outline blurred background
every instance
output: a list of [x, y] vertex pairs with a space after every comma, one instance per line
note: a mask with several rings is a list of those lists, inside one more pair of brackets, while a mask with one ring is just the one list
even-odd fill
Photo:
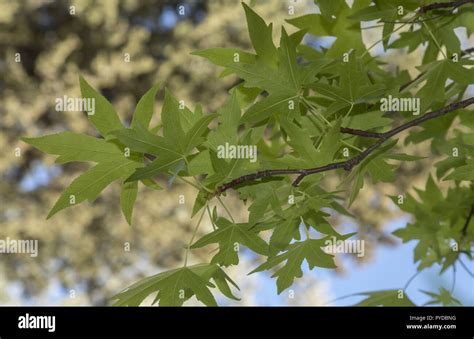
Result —
[[[46, 215], [60, 193], [88, 165], [80, 164], [54, 165], [54, 157], [35, 151], [19, 140], [21, 136], [33, 137], [67, 130], [97, 135], [82, 112], [56, 112], [55, 98], [80, 96], [78, 76], [82, 75], [112, 103], [123, 120], [130, 121], [136, 102], [153, 84], [160, 81], [191, 108], [200, 103], [207, 112], [214, 111], [226, 100], [227, 91], [237, 82], [235, 77], [219, 78], [221, 69], [190, 53], [195, 50], [213, 47], [236, 47], [251, 51], [244, 13], [239, 1], [225, 0], [200, 1], [68, 0], [63, 1], [29, 0], [18, 1], [0, 0], [0, 239], [39, 239], [39, 255], [35, 259], [26, 254], [1, 254], [0, 259], [0, 305], [107, 305], [111, 296], [138, 279], [182, 264], [184, 249], [195, 222], [190, 219], [195, 190], [176, 182], [168, 192], [141, 189], [135, 209], [132, 228], [126, 223], [120, 212], [118, 186], [112, 185], [94, 202], [65, 210], [46, 222]], [[302, 305], [353, 304], [354, 300], [331, 302], [336, 298], [356, 292], [402, 287], [416, 271], [412, 256], [413, 244], [402, 244], [389, 233], [409, 221], [384, 195], [402, 193], [413, 185], [423, 187], [434, 158], [401, 165], [396, 185], [367, 183], [351, 210], [357, 221], [334, 217], [333, 222], [341, 232], [358, 231], [358, 238], [366, 240], [366, 255], [362, 258], [349, 255], [338, 257], [340, 268], [336, 271], [310, 271], [295, 283], [291, 297], [287, 290], [277, 297], [275, 283], [267, 272], [246, 276], [260, 260], [244, 250], [241, 265], [227, 270], [240, 287], [241, 305]], [[302, 0], [274, 1], [248, 1], [266, 21], [274, 23], [275, 40], [285, 19], [318, 10], [312, 1]], [[450, 271], [438, 278], [436, 266], [418, 277], [410, 287], [416, 295], [418, 288], [434, 290], [439, 286], [451, 287]], [[473, 305], [472, 280], [464, 271], [458, 271], [455, 295], [465, 303]], [[401, 61], [395, 53], [386, 53], [387, 61], [401, 64], [413, 74], [421, 53], [415, 51]], [[234, 213], [245, 221], [246, 209], [230, 195], [227, 199]], [[429, 157], [429, 144], [409, 148], [407, 153]], [[380, 37], [379, 30], [364, 30], [364, 41], [369, 45]], [[209, 260], [211, 253], [206, 249], [192, 252], [194, 262]], [[307, 37], [306, 43], [319, 47], [332, 43], [330, 39]], [[163, 93], [159, 93], [156, 103], [156, 112], [160, 112]], [[177, 197], [185, 195], [185, 204], [179, 206]], [[423, 294], [412, 300], [423, 303]], [[288, 14], [288, 6], [294, 6], [294, 14]], [[374, 48], [371, 53], [382, 53], [381, 49]], [[222, 300], [221, 304], [237, 304]]]

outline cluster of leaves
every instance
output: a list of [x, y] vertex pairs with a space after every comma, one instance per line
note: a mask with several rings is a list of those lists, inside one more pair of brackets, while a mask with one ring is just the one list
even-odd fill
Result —
[[[223, 68], [222, 76], [236, 76], [243, 81], [231, 89], [226, 103], [217, 113], [205, 114], [199, 105], [192, 111], [166, 90], [159, 125], [150, 128], [155, 96], [161, 86], [155, 85], [139, 101], [129, 128], [123, 125], [113, 107], [81, 77], [82, 97], [96, 99], [96, 113], [88, 118], [104, 138], [98, 138], [66, 132], [25, 141], [45, 152], [59, 155], [57, 162], [84, 161], [98, 163], [72, 182], [51, 210], [49, 216], [75, 203], [94, 200], [107, 185], [116, 180], [122, 181], [121, 207], [130, 224], [139, 181], [148, 187], [161, 189], [153, 179], [161, 175], [184, 180], [199, 189], [191, 216], [201, 212], [197, 228], [207, 212], [215, 230], [191, 244], [186, 251], [211, 245], [218, 247], [210, 263], [184, 267], [144, 279], [114, 297], [117, 305], [139, 305], [148, 296], [156, 293], [154, 301], [162, 305], [180, 305], [193, 296], [208, 306], [217, 304], [209, 288], [216, 288], [229, 298], [234, 298], [228, 283], [235, 285], [221, 268], [239, 263], [239, 245], [267, 258], [254, 272], [269, 270], [277, 280], [278, 294], [290, 287], [295, 279], [302, 276], [302, 266], [305, 261], [310, 268], [335, 269], [334, 256], [324, 250], [326, 239], [345, 240], [355, 234], [341, 235], [328, 221], [332, 211], [351, 217], [338, 192], [330, 192], [323, 189], [324, 172], [308, 176], [298, 185], [294, 185], [288, 175], [269, 176], [257, 181], [243, 181], [233, 187], [241, 200], [248, 204], [249, 217], [246, 223], [236, 223], [226, 208], [227, 216], [208, 208], [212, 200], [222, 204], [218, 187], [258, 171], [312, 168], [346, 160], [347, 151], [356, 156], [373, 143], [372, 139], [341, 132], [341, 127], [382, 133], [393, 128], [394, 119], [380, 110], [380, 99], [389, 95], [395, 98], [420, 98], [422, 113], [442, 107], [454, 98], [461, 99], [474, 78], [471, 59], [463, 58], [454, 28], [465, 26], [468, 34], [472, 34], [472, 8], [462, 7], [455, 13], [444, 10], [420, 14], [417, 1], [406, 0], [397, 2], [360, 0], [349, 6], [343, 1], [319, 1], [320, 14], [310, 14], [287, 21], [298, 31], [289, 35], [283, 26], [278, 47], [273, 42], [273, 28], [243, 3], [254, 54], [234, 48], [211, 48], [193, 53]], [[420, 262], [419, 270], [439, 262], [443, 271], [457, 262], [463, 252], [471, 259], [470, 248], [474, 239], [474, 228], [469, 225], [473, 202], [474, 144], [473, 119], [466, 110], [429, 121], [406, 138], [406, 143], [418, 143], [431, 138], [433, 155], [447, 154], [448, 158], [437, 163], [437, 181], [450, 180], [453, 186], [444, 196], [431, 176], [424, 191], [418, 190], [419, 199], [406, 194], [400, 207], [414, 217], [415, 222], [394, 233], [404, 241], [417, 240], [415, 259]], [[385, 49], [409, 47], [410, 51], [427, 42], [419, 77], [412, 82], [406, 71], [388, 71], [362, 42], [361, 22], [375, 20], [383, 23], [382, 45]], [[392, 151], [397, 141], [388, 141], [360, 163], [347, 175], [341, 168], [335, 171], [344, 183], [352, 183], [348, 206], [353, 202], [368, 176], [374, 182], [393, 182], [398, 161], [414, 161], [420, 158]], [[414, 305], [407, 297], [400, 298], [397, 290], [368, 292], [360, 305]], [[259, 152], [255, 162], [240, 158], [226, 159], [218, 156], [218, 147], [227, 143], [234, 145], [257, 145]], [[306, 35], [333, 36], [337, 39], [329, 49], [316, 50], [302, 43]], [[442, 289], [439, 294], [427, 292], [433, 299], [432, 303], [457, 303]], [[410, 27], [391, 43], [396, 21]], [[461, 126], [447, 137], [456, 116], [460, 116]], [[441, 55], [459, 55], [460, 60], [437, 59]], [[412, 114], [402, 113], [404, 122], [412, 119]], [[457, 156], [448, 156], [455, 147]], [[426, 20], [435, 16], [440, 19]]]

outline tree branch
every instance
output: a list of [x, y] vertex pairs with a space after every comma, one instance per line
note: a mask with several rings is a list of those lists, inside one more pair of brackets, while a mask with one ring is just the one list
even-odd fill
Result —
[[308, 175], [339, 169], [343, 169], [349, 171], [358, 164], [386, 141], [396, 135], [407, 129], [421, 124], [427, 121], [444, 115], [451, 112], [468, 106], [474, 103], [474, 97], [448, 105], [440, 109], [433, 111], [383, 133], [379, 133], [369, 132], [344, 128], [342, 132], [365, 137], [378, 138], [379, 140], [357, 155], [345, 161], [333, 163], [315, 168], [301, 169], [285, 169], [265, 170], [239, 177], [218, 187], [213, 195], [219, 195], [227, 190], [243, 183], [271, 176], [298, 174], [292, 185], [296, 187]]
[[420, 7], [418, 11], [420, 13], [425, 13], [431, 10], [448, 8], [452, 8], [453, 10], [463, 5], [470, 3], [474, 3], [474, 0], [457, 0], [459, 1], [431, 3], [433, 4]]
[[370, 138], [381, 138], [383, 137], [383, 133], [373, 132], [363, 130], [347, 128], [345, 127], [340, 127], [340, 132], [342, 133], [349, 134], [357, 136], [365, 137]]
[[462, 51], [461, 52], [461, 56], [470, 55], [468, 54], [474, 53], [474, 47], [472, 47], [467, 49], [466, 49]]
[[469, 213], [466, 219], [465, 223], [461, 232], [463, 237], [466, 235], [469, 224], [474, 213], [474, 204], [472, 204]]

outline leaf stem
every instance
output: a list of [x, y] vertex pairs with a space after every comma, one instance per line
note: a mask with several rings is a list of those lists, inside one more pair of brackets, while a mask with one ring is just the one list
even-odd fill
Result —
[[235, 222], [235, 221], [229, 210], [225, 204], [224, 203], [219, 196], [216, 196], [218, 200], [225, 210], [228, 215], [232, 221], [234, 224]]
[[304, 218], [300, 216], [300, 219], [304, 229], [306, 237], [306, 239], [310, 239], [310, 235], [309, 230], [306, 224], [303, 219]]
[[356, 146], [349, 143], [342, 139], [339, 141], [344, 144], [360, 152], [363, 152], [363, 150]]
[[195, 188], [196, 189], [200, 191], [200, 188], [196, 185], [190, 181], [186, 179], [185, 178], [173, 173], [173, 172], [170, 171], [169, 173], [175, 176], [179, 179]]
[[[194, 229], [193, 232], [192, 237], [191, 237], [187, 247], [186, 246], [185, 258], [183, 267], [186, 267], [187, 265], [188, 260], [188, 256], [190, 249], [191, 246], [195, 238], [200, 225], [204, 215], [206, 209], [204, 209], [201, 214], [197, 224]], [[208, 206], [207, 204], [206, 207]]]
[[453, 280], [450, 293], [453, 294], [455, 288], [456, 282], [456, 266], [454, 263], [453, 268]]
[[350, 109], [348, 111], [345, 115], [343, 119], [347, 118], [352, 111], [354, 106], [354, 103], [351, 103]]
[[441, 46], [436, 38], [433, 34], [432, 32], [426, 23], [423, 20], [423, 25], [427, 30], [437, 47], [440, 52], [441, 52], [444, 57], [444, 59], [447, 59], [447, 57]]
[[319, 118], [329, 126], [332, 127], [332, 126], [331, 122], [326, 119], [320, 112], [318, 112], [316, 107], [311, 103], [304, 98], [303, 97], [303, 101], [307, 106], [310, 112], [312, 113]]
[[206, 209], [208, 213], [213, 229], [215, 230], [217, 229], [216, 225], [215, 225], [211, 214], [210, 209], [208, 205], [206, 205]]

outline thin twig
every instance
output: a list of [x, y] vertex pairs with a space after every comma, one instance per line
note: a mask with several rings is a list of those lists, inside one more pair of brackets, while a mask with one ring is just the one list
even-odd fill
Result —
[[417, 271], [414, 275], [412, 275], [406, 283], [404, 287], [403, 288], [404, 291], [406, 291], [409, 286], [414, 279], [421, 273], [421, 271]]
[[474, 278], [474, 273], [472, 273], [462, 260], [459, 260], [459, 262], [461, 266], [466, 272], [467, 273], [472, 277]]
[[456, 282], [456, 266], [454, 263], [453, 268], [453, 279], [450, 293], [453, 294], [455, 288]]

